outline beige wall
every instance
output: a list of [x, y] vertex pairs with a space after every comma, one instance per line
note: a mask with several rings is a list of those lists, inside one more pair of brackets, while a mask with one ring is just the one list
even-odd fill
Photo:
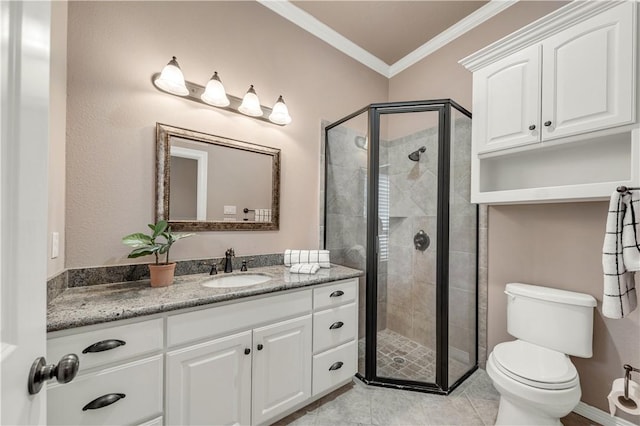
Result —
[[[67, 267], [75, 267], [133, 263], [126, 256], [128, 249], [120, 243], [122, 235], [143, 230], [154, 217], [155, 123], [159, 122], [282, 149], [280, 230], [276, 232], [206, 232], [176, 245], [172, 252], [175, 259], [222, 256], [226, 248], [234, 247], [238, 255], [279, 252], [287, 248], [317, 248], [320, 135], [321, 119], [335, 120], [369, 103], [387, 100], [387, 80], [255, 2], [72, 2], [69, 7], [68, 50], [67, 169], [66, 211]], [[294, 122], [283, 128], [160, 93], [151, 85], [151, 74], [160, 71], [173, 54], [177, 57], [187, 79], [204, 85], [216, 69], [230, 94], [241, 96], [252, 83], [265, 106], [271, 106], [280, 94], [284, 95]]]
[[[63, 271], [65, 267], [65, 171], [66, 118], [67, 72], [66, 52], [67, 48], [67, 2], [60, 1], [51, 3], [51, 53], [50, 76], [50, 139], [48, 181], [49, 187], [48, 212], [48, 224], [47, 277], [52, 277]], [[55, 259], [51, 259], [51, 244], [52, 232], [59, 232], [59, 256]]]
[[594, 318], [594, 353], [591, 359], [572, 358], [581, 377], [582, 400], [588, 404], [609, 411], [606, 398], [613, 380], [623, 375], [622, 364], [640, 365], [640, 308], [622, 320], [607, 319], [602, 316], [601, 309], [603, 286], [601, 256], [608, 202], [584, 203], [505, 206], [494, 206], [489, 209], [489, 300], [488, 323], [488, 350], [492, 349], [497, 343], [514, 339], [506, 333], [506, 297], [503, 292], [506, 283], [519, 282], [552, 287], [592, 294], [599, 302]]

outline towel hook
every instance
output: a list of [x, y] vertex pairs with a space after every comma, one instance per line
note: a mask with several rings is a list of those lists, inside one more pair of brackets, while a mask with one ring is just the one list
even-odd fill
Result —
[[616, 189], [617, 192], [622, 193], [628, 193], [629, 191], [636, 190], [640, 189], [640, 187], [629, 187], [622, 185], [624, 186], [618, 186]]

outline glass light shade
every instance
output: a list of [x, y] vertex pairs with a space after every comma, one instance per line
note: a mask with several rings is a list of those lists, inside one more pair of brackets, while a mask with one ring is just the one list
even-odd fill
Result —
[[181, 96], [185, 96], [189, 94], [189, 90], [186, 88], [184, 77], [175, 57], [175, 55], [170, 62], [164, 67], [159, 77], [154, 82], [155, 86], [166, 92]]
[[207, 84], [204, 92], [201, 96], [202, 101], [213, 106], [220, 107], [224, 107], [229, 106], [230, 102], [226, 94], [226, 92], [218, 75], [216, 71], [211, 78]]
[[275, 124], [284, 125], [290, 124], [292, 120], [289, 114], [288, 109], [284, 101], [282, 96], [279, 96], [277, 101], [272, 110], [272, 112], [269, 117], [269, 120]]
[[263, 112], [261, 108], [259, 99], [256, 94], [253, 85], [251, 85], [244, 97], [242, 102], [238, 110], [242, 113], [249, 116], [255, 117], [259, 117], [263, 115]]

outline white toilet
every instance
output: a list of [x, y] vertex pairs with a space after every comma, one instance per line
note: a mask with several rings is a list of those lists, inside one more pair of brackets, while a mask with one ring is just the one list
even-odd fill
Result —
[[519, 340], [497, 344], [488, 358], [486, 370], [501, 397], [496, 425], [562, 425], [559, 419], [572, 411], [580, 401], [581, 392], [578, 374], [568, 355], [588, 358], [592, 357], [593, 310], [597, 301], [590, 295], [545, 287], [516, 283], [506, 284], [508, 332]]

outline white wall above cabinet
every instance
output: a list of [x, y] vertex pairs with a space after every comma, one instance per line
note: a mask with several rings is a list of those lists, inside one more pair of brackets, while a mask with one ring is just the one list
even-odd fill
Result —
[[479, 203], [512, 203], [602, 199], [610, 195], [617, 185], [638, 186], [640, 161], [637, 100], [640, 96], [637, 79], [638, 62], [638, 8], [635, 2], [574, 2], [460, 61], [466, 67], [473, 72], [472, 174], [471, 202]]

